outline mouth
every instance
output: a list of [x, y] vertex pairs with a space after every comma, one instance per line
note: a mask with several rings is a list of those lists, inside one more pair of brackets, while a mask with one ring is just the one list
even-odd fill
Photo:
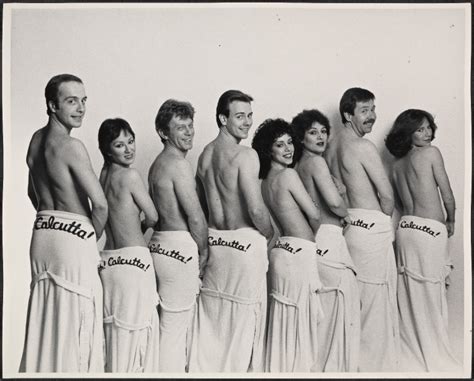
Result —
[[318, 142], [315, 144], [319, 147], [324, 147], [325, 146], [325, 142]]
[[375, 122], [375, 120], [369, 120], [365, 122], [364, 121], [364, 125], [370, 125], [372, 126]]
[[129, 155], [124, 155], [124, 158], [128, 160], [133, 159], [134, 155], [135, 154], [127, 154]]
[[292, 159], [293, 157], [293, 153], [291, 153], [283, 155], [284, 158], [288, 159]]

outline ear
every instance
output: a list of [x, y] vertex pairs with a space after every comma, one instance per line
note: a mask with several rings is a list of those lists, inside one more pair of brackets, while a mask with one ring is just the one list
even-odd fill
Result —
[[158, 133], [160, 137], [164, 140], [168, 140], [168, 138], [164, 132], [160, 129], [158, 129]]
[[353, 115], [347, 112], [344, 112], [344, 116], [347, 122], [348, 121], [352, 121], [352, 117]]
[[55, 112], [57, 108], [57, 107], [54, 101], [53, 100], [49, 100], [51, 101], [48, 101], [48, 108], [50, 112], [55, 113]]
[[226, 126], [227, 118], [224, 114], [219, 114], [219, 119], [221, 123], [221, 125]]

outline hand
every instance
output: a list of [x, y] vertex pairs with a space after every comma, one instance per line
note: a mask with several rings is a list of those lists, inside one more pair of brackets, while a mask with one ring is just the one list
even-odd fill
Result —
[[453, 221], [446, 221], [446, 226], [448, 234], [448, 237], [450, 237], [454, 234], [455, 228], [455, 222]]
[[349, 215], [346, 216], [340, 219], [341, 225], [342, 223], [343, 231], [344, 233], [346, 230], [350, 225], [352, 221]]

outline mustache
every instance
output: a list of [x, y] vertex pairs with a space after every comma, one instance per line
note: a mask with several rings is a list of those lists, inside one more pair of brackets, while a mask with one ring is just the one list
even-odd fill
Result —
[[369, 124], [370, 123], [374, 124], [375, 123], [375, 119], [370, 119], [366, 121], [365, 120], [364, 124]]

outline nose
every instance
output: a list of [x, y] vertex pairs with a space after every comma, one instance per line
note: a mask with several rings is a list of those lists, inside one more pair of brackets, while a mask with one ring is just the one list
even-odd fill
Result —
[[80, 101], [78, 103], [78, 111], [82, 113], [85, 112], [85, 103]]
[[244, 124], [247, 126], [251, 126], [252, 122], [252, 117], [245, 117]]
[[187, 136], [191, 136], [193, 133], [193, 129], [192, 127], [188, 127], [185, 129], [185, 133]]

